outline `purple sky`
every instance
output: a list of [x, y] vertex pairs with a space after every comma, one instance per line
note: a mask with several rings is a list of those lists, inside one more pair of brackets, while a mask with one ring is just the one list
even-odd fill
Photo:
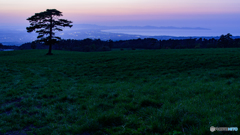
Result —
[[2, 0], [0, 3], [0, 27], [11, 26], [27, 26], [30, 24], [26, 19], [36, 13], [44, 11], [47, 9], [56, 9], [64, 13], [62, 18], [70, 20], [74, 22], [74, 24], [86, 24], [111, 25], [137, 25], [144, 26], [142, 25], [165, 26], [188, 27], [200, 27], [213, 29], [219, 29], [233, 34], [234, 35], [240, 35], [240, 0], [169, 0], [100, 0], [81, 0], [83, 1], [75, 0], [43, 0], [39, 1], [27, 0]]

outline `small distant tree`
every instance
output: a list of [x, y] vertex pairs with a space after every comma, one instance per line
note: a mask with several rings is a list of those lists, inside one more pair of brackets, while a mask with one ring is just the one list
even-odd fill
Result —
[[3, 46], [2, 42], [1, 44], [0, 42], [0, 48], [4, 47]]
[[37, 45], [37, 43], [36, 42], [32, 42], [31, 44], [31, 48], [34, 49], [36, 49]]
[[46, 11], [38, 13], [34, 13], [36, 14], [32, 16], [27, 19], [30, 23], [30, 27], [28, 27], [26, 28], [28, 33], [35, 31], [39, 34], [36, 41], [43, 43], [46, 45], [49, 45], [49, 50], [47, 54], [48, 55], [52, 55], [51, 51], [52, 49], [52, 44], [53, 46], [56, 42], [62, 38], [55, 36], [54, 30], [55, 31], [62, 31], [62, 28], [65, 27], [72, 27], [72, 25], [69, 25], [73, 22], [63, 19], [59, 19], [58, 17], [62, 16], [62, 12], [59, 11], [55, 9], [47, 9]]
[[108, 45], [111, 50], [114, 44], [113, 40], [109, 39], [111, 40], [108, 40]]
[[229, 47], [231, 47], [231, 44], [233, 39], [231, 37], [233, 36], [229, 33], [226, 35], [221, 35], [221, 36], [218, 41], [218, 47], [224, 48]]

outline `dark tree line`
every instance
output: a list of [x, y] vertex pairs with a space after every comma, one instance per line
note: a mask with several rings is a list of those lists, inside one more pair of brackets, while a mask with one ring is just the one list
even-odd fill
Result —
[[56, 44], [55, 49], [60, 50], [77, 51], [87, 52], [100, 51], [110, 51], [112, 47], [111, 43], [114, 42], [111, 40], [107, 41], [103, 41], [99, 39], [91, 40], [93, 39], [86, 38], [88, 39], [80, 40], [62, 40], [58, 43]]
[[[80, 40], [75, 40], [71, 39], [65, 40], [61, 40], [57, 43], [52, 46], [53, 49], [56, 50], [76, 51], [86, 52], [103, 51], [109, 51], [112, 49], [113, 45], [114, 42], [112, 40], [104, 41], [103, 41], [99, 39], [94, 39], [94, 40], [87, 38], [88, 39]], [[26, 49], [47, 49], [48, 46], [45, 45], [40, 43], [36, 43], [32, 42], [34, 43], [26, 43], [20, 46], [19, 49], [23, 50]]]
[[0, 44], [0, 50], [3, 49], [10, 49], [19, 50], [19, 47], [17, 46], [13, 46], [3, 45], [1, 42]]
[[184, 49], [203, 48], [236, 48], [240, 47], [240, 39], [232, 39], [232, 35], [230, 34], [226, 34], [228, 35], [221, 35], [219, 39], [213, 39], [215, 38], [209, 39], [202, 38], [196, 39], [198, 38], [180, 39], [175, 39], [163, 40], [159, 40], [151, 38], [140, 39], [136, 39], [124, 41], [115, 41], [113, 47], [114, 48], [123, 48], [142, 49]]
[[[71, 39], [65, 40], [61, 40], [57, 43], [53, 45], [53, 49], [56, 50], [77, 51], [85, 52], [104, 51], [109, 51], [114, 48], [124, 49], [127, 48], [135, 50], [133, 49], [183, 49], [204, 48], [240, 48], [240, 38], [233, 39], [231, 34], [226, 34], [228, 35], [221, 35], [219, 39], [213, 39], [215, 38], [210, 39], [200, 38], [179, 39], [159, 40], [152, 38], [138, 39], [126, 40], [114, 41], [110, 40], [106, 41], [103, 41], [99, 39], [89, 39], [89, 38], [82, 40], [75, 40]], [[48, 49], [48, 46], [38, 43], [25, 43], [18, 48], [22, 50], [25, 49]], [[7, 50], [7, 46], [2, 46], [2, 48], [6, 48]]]

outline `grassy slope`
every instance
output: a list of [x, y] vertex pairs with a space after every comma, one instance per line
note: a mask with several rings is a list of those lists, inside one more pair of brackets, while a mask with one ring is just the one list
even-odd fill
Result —
[[209, 130], [210, 126], [221, 127], [240, 127], [240, 58], [240, 49], [201, 49], [197, 50], [146, 50], [124, 51], [100, 52], [90, 53], [57, 51], [53, 51], [54, 56], [45, 56], [46, 50], [36, 50], [5, 52], [0, 52], [0, 133], [12, 134], [17, 132], [28, 133], [47, 134], [51, 133], [56, 134], [60, 133], [69, 134], [85, 133], [102, 134], [172, 134], [176, 133], [189, 134], [212, 134]]

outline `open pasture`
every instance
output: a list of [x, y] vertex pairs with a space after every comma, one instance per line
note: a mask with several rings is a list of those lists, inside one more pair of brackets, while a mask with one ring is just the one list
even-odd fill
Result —
[[[221, 132], [210, 133], [210, 126], [221, 127], [240, 127], [240, 49], [195, 49], [187, 50], [132, 50], [101, 52], [95, 52], [85, 53], [81, 52], [59, 51], [53, 50], [53, 56], [45, 56], [46, 50], [33, 50], [5, 52], [0, 52], [0, 134], [48, 134], [77, 134], [81, 135], [96, 134], [136, 134], [134, 135], [149, 134], [176, 134], [197, 135], [224, 134]], [[239, 132], [227, 132], [227, 134], [239, 134]]]

